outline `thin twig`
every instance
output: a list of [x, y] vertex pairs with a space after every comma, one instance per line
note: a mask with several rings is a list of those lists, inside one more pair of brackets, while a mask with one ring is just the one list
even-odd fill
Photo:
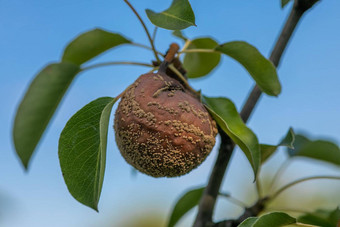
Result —
[[[153, 51], [154, 50], [150, 47], [146, 45], [138, 43], [133, 42], [128, 45], [131, 45], [139, 47]], [[156, 50], [156, 53], [161, 56], [164, 57], [163, 53], [160, 52]]]
[[117, 62], [107, 62], [95, 64], [88, 66], [82, 68], [81, 71], [83, 71], [104, 66], [121, 65], [133, 65], [149, 67], [154, 67], [153, 65], [145, 63], [133, 62], [125, 61], [127, 62], [121, 61]]
[[[230, 159], [234, 146], [233, 142], [229, 139], [228, 140], [224, 139], [221, 142], [218, 156], [210, 176], [208, 184], [205, 189], [199, 204], [199, 209], [194, 223], [194, 227], [205, 227], [212, 223], [212, 217], [214, 208], [216, 203], [216, 199]], [[296, 0], [290, 14], [275, 45], [270, 58], [274, 65], [278, 66], [282, 55], [295, 29], [303, 14], [317, 2], [317, 0]], [[244, 122], [247, 122], [257, 103], [262, 92], [257, 86], [255, 86], [246, 101], [240, 114]], [[220, 137], [228, 137], [224, 132], [220, 132]], [[239, 218], [246, 218], [250, 216], [245, 213]], [[306, 2], [308, 2], [308, 8]]]
[[180, 52], [179, 50], [178, 57], [179, 58], [180, 57], [182, 53], [185, 53], [183, 51], [187, 50], [187, 49], [191, 43], [191, 40], [189, 39], [188, 38], [185, 42], [185, 43], [182, 48]]
[[197, 91], [191, 87], [184, 75], [172, 64], [179, 49], [179, 45], [175, 43], [172, 43], [164, 59], [164, 60], [159, 67], [159, 72], [163, 72], [165, 73], [167, 68], [171, 69], [178, 77], [179, 80], [181, 80], [187, 89], [188, 89], [195, 95], [199, 97], [199, 95]]
[[146, 73], [151, 73], [159, 69], [159, 67], [157, 65], [156, 67], [154, 67], [150, 70]]
[[262, 197], [262, 188], [259, 177], [257, 177], [257, 179], [255, 183], [256, 185], [256, 190], [258, 198], [259, 199], [263, 198]]
[[138, 19], [141, 23], [146, 33], [150, 43], [156, 59], [158, 63], [159, 61], [160, 63], [160, 60], [157, 54], [157, 52], [155, 48], [153, 40], [144, 22], [138, 13], [128, 0], [124, 0], [125, 3], [127, 4], [137, 17]]
[[[114, 98], [117, 100], [119, 100], [124, 94], [127, 89], [124, 90], [124, 91]], [[129, 87], [128, 86], [128, 88], [129, 88]]]
[[[262, 210], [263, 212], [265, 201], [266, 203], [267, 198], [263, 198], [259, 200], [256, 203], [250, 207], [245, 208], [245, 210], [243, 214], [237, 219], [231, 220], [226, 220], [216, 223], [215, 222], [212, 226], [215, 227], [235, 227], [240, 225], [243, 221], [249, 217], [257, 216]], [[211, 226], [210, 224], [205, 225], [207, 226]]]
[[222, 53], [213, 49], [185, 49], [187, 50], [182, 50], [178, 53], [217, 53], [221, 54]]
[[153, 32], [152, 39], [154, 43], [155, 41], [156, 36], [158, 29], [158, 27], [155, 27]]
[[291, 187], [303, 182], [312, 180], [321, 179], [338, 180], [340, 180], [340, 177], [338, 176], [314, 176], [312, 177], [308, 177], [297, 180], [290, 183], [284, 186], [279, 189], [272, 195], [268, 197], [269, 199], [267, 200], [272, 200], [274, 199], [283, 192]]
[[189, 89], [192, 93], [197, 95], [198, 96], [199, 96], [198, 92], [193, 88], [190, 85], [184, 76], [180, 71], [175, 68], [173, 64], [170, 64], [168, 67], [174, 72], [185, 85], [187, 89]]
[[247, 206], [244, 202], [234, 197], [227, 193], [219, 193], [219, 195], [223, 197], [224, 198], [225, 198], [232, 203], [242, 208], [246, 208]]
[[134, 42], [131, 42], [130, 45], [132, 45], [146, 49], [151, 50], [152, 50], [152, 48], [146, 45]]

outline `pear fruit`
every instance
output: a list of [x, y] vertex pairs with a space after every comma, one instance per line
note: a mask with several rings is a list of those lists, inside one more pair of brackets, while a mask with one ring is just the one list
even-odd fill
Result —
[[121, 153], [127, 162], [140, 171], [148, 175], [155, 177], [174, 177], [184, 175], [202, 163], [211, 151], [215, 143], [215, 137], [217, 133], [216, 123], [211, 117], [202, 103], [178, 81], [168, 76], [164, 73], [159, 72], [141, 75], [133, 84], [129, 86], [122, 96], [115, 114], [114, 126], [116, 142]]

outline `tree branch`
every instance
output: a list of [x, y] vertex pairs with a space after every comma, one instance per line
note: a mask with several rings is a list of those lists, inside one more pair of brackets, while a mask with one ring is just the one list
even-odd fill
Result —
[[[296, 1], [287, 20], [277, 41], [273, 49], [269, 59], [277, 68], [279, 64], [283, 53], [296, 27], [300, 19], [304, 12], [299, 8], [297, 2], [300, 1]], [[244, 105], [240, 114], [243, 120], [247, 122], [257, 103], [262, 93], [259, 87], [255, 85], [252, 90], [245, 104]]]
[[267, 200], [267, 198], [263, 198], [256, 202], [253, 206], [246, 208], [244, 212], [238, 219], [232, 220], [225, 220], [214, 224], [212, 227], [236, 227], [249, 217], [257, 216], [264, 208], [265, 207], [265, 203]]
[[235, 146], [232, 140], [226, 135], [222, 129], [218, 128], [219, 133], [221, 140], [218, 156], [209, 179], [208, 184], [200, 201], [199, 208], [199, 212], [198, 212], [194, 226], [201, 227], [209, 225], [207, 224], [212, 224], [212, 216], [217, 197], [219, 193], [220, 188], [224, 175], [225, 171], [227, 167], [233, 150]]
[[[212, 218], [217, 196], [218, 196], [220, 188], [222, 182], [233, 150], [235, 146], [229, 137], [220, 129], [219, 132], [221, 138], [221, 142], [218, 156], [210, 176], [208, 184], [200, 201], [198, 213], [193, 227], [205, 227], [213, 225]], [[319, 0], [295, 0], [293, 7], [289, 16], [275, 45], [269, 58], [277, 68], [283, 53], [295, 29], [303, 14], [315, 4]], [[247, 99], [240, 113], [242, 119], [247, 122], [257, 103], [262, 93], [258, 86], [255, 85]], [[220, 227], [236, 226], [248, 217], [255, 216], [264, 208], [256, 205], [262, 200], [260, 200], [253, 206], [246, 209], [243, 215], [242, 214], [238, 220], [228, 220], [214, 225]], [[253, 207], [262, 208], [256, 210], [250, 209]], [[249, 208], [250, 210], [253, 212], [249, 212]]]

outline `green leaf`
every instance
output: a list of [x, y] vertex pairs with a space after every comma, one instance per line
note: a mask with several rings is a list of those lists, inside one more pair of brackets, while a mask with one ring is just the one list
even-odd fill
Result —
[[235, 106], [232, 101], [226, 98], [213, 98], [203, 97], [209, 111], [217, 123], [221, 128], [241, 149], [245, 154], [249, 161], [253, 169], [255, 177], [259, 168], [261, 160], [261, 155], [258, 140], [256, 136], [244, 123], [238, 113]]
[[256, 217], [252, 217], [247, 219], [238, 226], [240, 227], [279, 227], [288, 225], [296, 223], [296, 219], [283, 212], [271, 212], [273, 213], [269, 213], [257, 218]]
[[187, 41], [187, 36], [186, 38], [180, 30], [176, 30], [172, 32], [172, 36], [173, 35], [178, 38], [182, 39], [183, 41]]
[[241, 41], [236, 41], [223, 44], [217, 47], [216, 50], [221, 52], [236, 60], [242, 65], [243, 65], [256, 82], [260, 89], [267, 94], [272, 96], [276, 96], [280, 94], [281, 90], [281, 86], [277, 74], [276, 69], [272, 62], [267, 59], [253, 46], [245, 42]]
[[173, 209], [168, 225], [168, 227], [172, 227], [188, 212], [197, 205], [198, 205], [201, 197], [205, 188], [203, 186], [202, 188], [198, 188], [187, 192], [178, 200], [174, 208]]
[[302, 223], [320, 226], [325, 227], [332, 227], [337, 226], [338, 222], [340, 219], [340, 209], [338, 208], [334, 209], [336, 210], [326, 210], [320, 209], [315, 211], [311, 213], [307, 213], [299, 217], [298, 217], [297, 221]]
[[40, 72], [38, 74], [31, 83], [22, 100], [17, 110], [13, 128], [13, 138], [16, 151], [25, 168], [27, 169], [31, 157], [43, 133], [66, 91], [74, 78], [79, 71], [79, 66], [69, 63], [61, 63], [57, 64], [51, 64], [46, 67]]
[[99, 29], [95, 29], [84, 33], [80, 35], [75, 39], [65, 48], [64, 53], [62, 59], [63, 62], [71, 62], [80, 65], [95, 57], [104, 52], [114, 47], [123, 44], [130, 43], [132, 42], [119, 34], [113, 33]]
[[279, 146], [284, 146], [292, 149], [294, 148], [293, 143], [294, 145], [295, 136], [294, 132], [292, 128], [290, 128], [285, 136], [278, 145], [274, 145], [260, 144], [261, 156], [261, 162], [263, 163], [267, 160], [268, 160], [271, 155], [275, 153]]
[[283, 8], [292, 0], [281, 0], [281, 8]]
[[[189, 78], [197, 78], [202, 77], [206, 75], [212, 71], [218, 64], [220, 61], [221, 57], [219, 53], [204, 53], [198, 52], [200, 53], [186, 53], [184, 58], [183, 65], [187, 72], [188, 79]], [[207, 49], [214, 50], [215, 47], [219, 44], [214, 40], [210, 38], [200, 38], [198, 39], [192, 40], [190, 44], [187, 49]]]
[[274, 227], [279, 227], [287, 225], [296, 223], [296, 219], [292, 217], [285, 213], [281, 212], [273, 212], [264, 215], [258, 218], [258, 219], [254, 224], [253, 226], [256, 227], [269, 227], [267, 226]]
[[186, 28], [190, 26], [196, 26], [195, 23], [195, 16], [190, 4], [188, 0], [173, 0], [172, 4], [171, 5], [168, 9], [164, 11], [159, 13], [155, 13], [154, 11], [147, 9], [146, 12], [148, 17], [153, 24], [159, 27], [164, 28], [170, 30], [181, 30]]
[[294, 143], [293, 144], [293, 148], [288, 148], [287, 151], [289, 155], [289, 156], [293, 157], [301, 148], [301, 147], [310, 142], [311, 142], [308, 138], [300, 134], [296, 134], [295, 137]]
[[323, 161], [340, 166], [340, 151], [339, 147], [335, 144], [329, 141], [322, 140], [318, 140], [312, 141], [302, 135], [296, 135], [296, 139], [294, 143], [294, 145], [295, 149], [289, 149], [287, 150], [290, 157], [295, 157], [299, 156], [302, 157], [306, 157], [318, 160]]
[[278, 147], [278, 146], [264, 144], [260, 144], [261, 160], [262, 165], [264, 163], [270, 158], [272, 154], [274, 154]]
[[338, 206], [335, 210], [331, 211], [331, 213], [329, 215], [329, 219], [331, 223], [333, 223], [338, 224], [340, 220], [340, 210]]
[[328, 220], [323, 217], [319, 217], [321, 216], [317, 214], [306, 214], [298, 218], [298, 221], [302, 223], [309, 224], [311, 224], [324, 227], [334, 227], [334, 225], [330, 225], [332, 224], [328, 222]]
[[250, 217], [246, 219], [239, 225], [237, 226], [239, 227], [252, 227], [253, 225], [258, 219], [257, 217]]
[[69, 191], [74, 198], [83, 204], [92, 208], [98, 211], [97, 205], [98, 205], [104, 177], [106, 154], [107, 137], [109, 120], [112, 107], [117, 100], [109, 97], [104, 97], [95, 100], [86, 105], [74, 115], [71, 118], [67, 123], [60, 136], [58, 152], [59, 156], [60, 164], [64, 179]]

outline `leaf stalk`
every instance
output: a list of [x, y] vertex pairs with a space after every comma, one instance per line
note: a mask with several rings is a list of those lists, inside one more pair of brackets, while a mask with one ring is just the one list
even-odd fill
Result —
[[128, 0], [124, 0], [124, 1], [130, 8], [137, 17], [138, 19], [141, 23], [145, 31], [151, 45], [152, 49], [154, 53], [155, 59], [156, 57], [157, 62], [160, 62], [160, 60], [157, 54], [157, 52], [155, 48], [153, 40], [144, 22], [136, 10], [131, 4]]
[[154, 66], [150, 64], [137, 62], [123, 61], [118, 61], [116, 62], [107, 62], [95, 64], [81, 68], [80, 72], [81, 71], [85, 71], [91, 69], [105, 66], [120, 65], [133, 65], [149, 67], [154, 67]]
[[216, 53], [220, 54], [222, 53], [213, 49], [184, 49], [186, 50], [182, 50], [178, 53], [182, 54], [180, 53]]
[[290, 183], [284, 186], [279, 189], [272, 195], [268, 197], [268, 201], [271, 200], [275, 199], [276, 197], [286, 190], [300, 183], [307, 181], [321, 179], [336, 180], [340, 180], [340, 176], [314, 176], [312, 177], [308, 177], [297, 180]]

